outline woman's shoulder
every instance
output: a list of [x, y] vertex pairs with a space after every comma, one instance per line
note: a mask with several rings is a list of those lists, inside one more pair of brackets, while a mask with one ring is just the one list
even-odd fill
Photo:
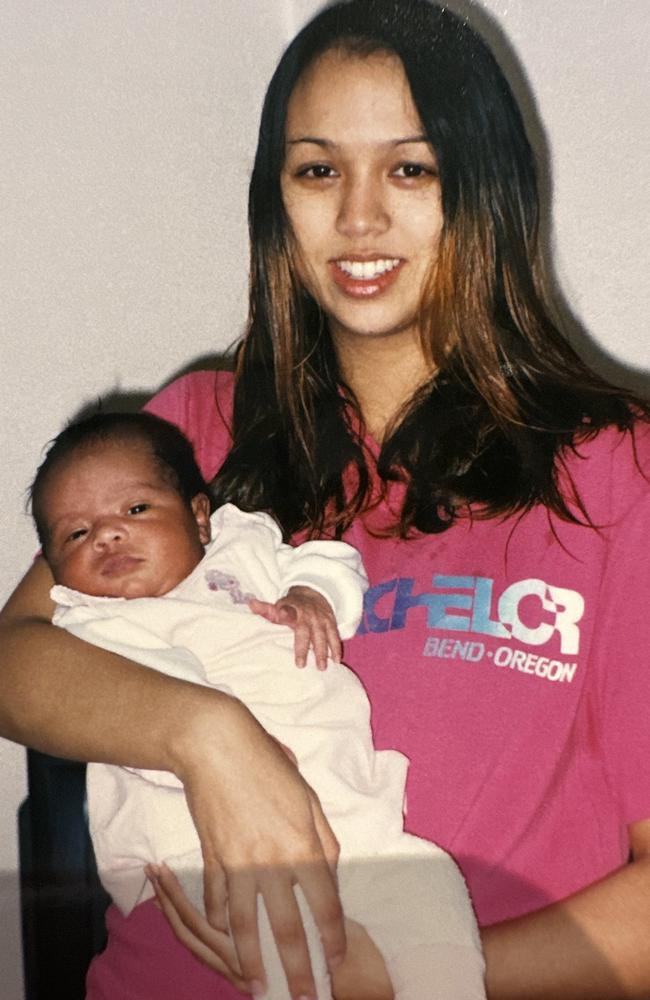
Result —
[[198, 463], [205, 478], [210, 481], [223, 462], [232, 444], [231, 427], [234, 381], [232, 372], [199, 370], [188, 373], [174, 380], [158, 392], [146, 405], [146, 410], [178, 426], [192, 442]]
[[642, 500], [650, 503], [650, 423], [638, 418], [628, 430], [621, 430], [614, 426], [610, 426], [578, 442], [565, 453], [563, 460], [564, 471], [569, 474], [571, 481], [590, 517], [596, 523], [614, 523], [626, 515], [633, 506]]

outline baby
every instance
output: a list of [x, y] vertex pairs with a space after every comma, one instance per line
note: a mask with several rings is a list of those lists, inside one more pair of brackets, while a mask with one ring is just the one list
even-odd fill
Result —
[[[242, 700], [267, 731], [292, 751], [303, 776], [316, 792], [340, 844], [339, 887], [346, 916], [363, 924], [383, 954], [398, 1000], [480, 1000], [485, 997], [479, 937], [464, 881], [452, 859], [437, 846], [402, 832], [407, 759], [397, 752], [373, 750], [369, 703], [359, 680], [339, 662], [340, 637], [351, 637], [359, 623], [367, 580], [357, 552], [342, 541], [311, 541], [295, 547], [283, 543], [277, 524], [265, 513], [244, 513], [228, 503], [211, 514], [209, 494], [188, 441], [175, 427], [150, 414], [100, 414], [66, 428], [55, 440], [37, 474], [31, 492], [33, 514], [43, 551], [54, 576], [55, 623], [84, 639], [176, 677], [216, 687]], [[90, 763], [87, 776], [90, 829], [102, 882], [124, 914], [152, 894], [143, 866], [165, 861], [177, 874], [195, 905], [202, 906], [201, 850], [180, 783], [173, 774]], [[259, 900], [260, 934], [270, 1000], [289, 1000], [288, 989], [266, 913]], [[320, 1000], [331, 1000], [330, 984], [315, 924], [300, 888], [296, 888]]]

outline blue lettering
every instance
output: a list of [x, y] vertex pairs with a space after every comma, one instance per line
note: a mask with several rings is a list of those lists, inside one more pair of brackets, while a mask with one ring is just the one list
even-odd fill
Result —
[[376, 613], [375, 608], [380, 599], [386, 594], [394, 590], [398, 581], [395, 579], [378, 584], [373, 587], [369, 588], [364, 597], [364, 619], [357, 630], [357, 634], [363, 634], [369, 631], [375, 633], [387, 632], [391, 627], [391, 622], [390, 618], [382, 618]]
[[[529, 646], [542, 646], [549, 642], [555, 633], [559, 636], [561, 653], [575, 654], [579, 652], [580, 632], [578, 625], [584, 613], [584, 598], [575, 591], [549, 585], [536, 578], [520, 580], [510, 584], [499, 597], [494, 618], [494, 582], [491, 578], [434, 574], [432, 592], [414, 593], [415, 579], [411, 577], [400, 577], [377, 584], [367, 591], [364, 602], [364, 617], [357, 634], [386, 632], [405, 629], [410, 610], [421, 607], [426, 608], [426, 623], [429, 629], [470, 633], [523, 642]], [[527, 610], [525, 623], [519, 615], [523, 600], [537, 599], [539, 615]], [[392, 593], [393, 601], [387, 600], [384, 614], [379, 612], [381, 599]], [[522, 670], [514, 661], [510, 666]]]
[[[413, 594], [414, 578], [399, 578], [398, 583], [392, 618], [390, 624], [390, 629], [403, 629], [406, 624], [407, 613], [412, 607], [423, 606], [431, 608], [435, 601], [435, 596], [430, 594]], [[431, 610], [428, 615], [430, 621]]]
[[470, 615], [453, 615], [449, 611], [471, 611], [473, 603], [473, 593], [465, 594], [450, 593], [447, 591], [459, 589], [469, 590], [473, 592], [475, 581], [473, 577], [434, 575], [433, 580], [433, 586], [446, 592], [431, 595], [430, 607], [428, 619], [428, 627], [433, 628], [460, 631], [470, 631]]
[[509, 638], [509, 631], [497, 620], [491, 620], [490, 615], [492, 604], [493, 580], [488, 578], [476, 577], [474, 606], [471, 625], [472, 631], [504, 638]]

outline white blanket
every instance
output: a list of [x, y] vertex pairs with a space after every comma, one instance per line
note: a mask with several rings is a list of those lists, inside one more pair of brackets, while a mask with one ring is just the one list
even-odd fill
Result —
[[[292, 630], [269, 623], [250, 612], [246, 602], [252, 595], [273, 602], [296, 583], [315, 587], [333, 604], [344, 639], [358, 624], [366, 578], [355, 550], [339, 542], [311, 542], [296, 548], [282, 545], [276, 524], [264, 514], [244, 514], [228, 504], [212, 515], [213, 538], [201, 563], [186, 580], [164, 597], [128, 600], [90, 597], [55, 586], [55, 623], [84, 639], [169, 674], [217, 688], [242, 700], [269, 733], [293, 750], [302, 774], [317, 793], [341, 847], [338, 875], [345, 914], [365, 926], [385, 958], [398, 1000], [483, 1000], [483, 956], [466, 888], [456, 865], [439, 847], [403, 832], [403, 802], [408, 760], [396, 751], [374, 751], [371, 737], [369, 704], [362, 685], [349, 669], [333, 662], [320, 672], [311, 661], [303, 671], [294, 665]], [[102, 882], [124, 914], [153, 893], [142, 871], [145, 863], [166, 861], [179, 877], [195, 905], [202, 907], [202, 863], [200, 846], [180, 782], [170, 773], [91, 764], [88, 769], [88, 802], [91, 833]], [[260, 926], [269, 1000], [289, 1000], [288, 989], [264, 909], [260, 902]], [[318, 1000], [331, 1000], [331, 991], [316, 927], [301, 892], [297, 890], [317, 982]]]

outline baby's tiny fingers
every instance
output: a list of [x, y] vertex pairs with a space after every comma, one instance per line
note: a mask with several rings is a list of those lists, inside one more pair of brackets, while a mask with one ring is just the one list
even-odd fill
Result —
[[327, 641], [331, 659], [340, 664], [342, 657], [342, 644], [336, 623], [327, 623]]
[[311, 642], [318, 670], [323, 670], [327, 667], [329, 643], [327, 632], [324, 626], [320, 623], [313, 626], [311, 632]]
[[273, 623], [277, 623], [278, 615], [278, 610], [275, 605], [269, 602], [262, 601], [256, 598], [251, 598], [248, 602], [248, 606], [253, 613], [264, 618]]
[[298, 613], [296, 608], [290, 604], [278, 604], [276, 608], [278, 616], [278, 623], [287, 625], [293, 628], [298, 618]]
[[308, 652], [310, 644], [310, 630], [305, 624], [299, 624], [295, 627], [294, 638], [294, 654], [296, 666], [302, 668], [306, 666]]

